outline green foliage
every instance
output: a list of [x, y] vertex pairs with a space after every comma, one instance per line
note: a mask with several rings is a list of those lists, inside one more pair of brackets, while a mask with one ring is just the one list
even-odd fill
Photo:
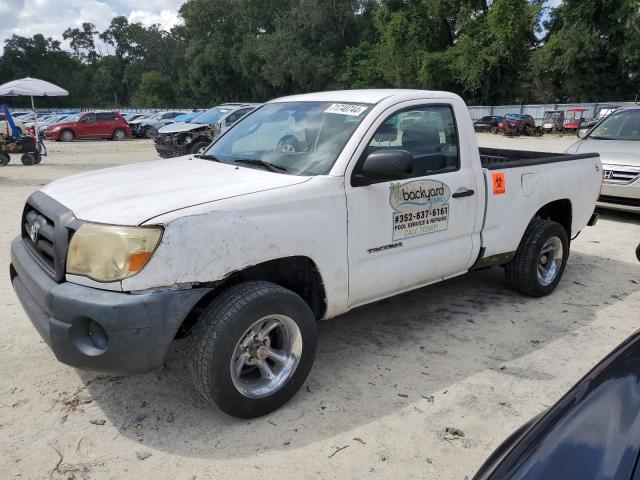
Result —
[[99, 33], [91, 22], [64, 31], [63, 38], [69, 42], [70, 51], [63, 51], [59, 42], [39, 34], [30, 38], [14, 36], [7, 40], [0, 61], [0, 83], [24, 76], [43, 77], [70, 90], [69, 98], [45, 99], [41, 104], [110, 107], [133, 105], [141, 107], [188, 106], [208, 106], [225, 101], [258, 101], [292, 93], [337, 88], [372, 88], [399, 87], [450, 90], [461, 95], [469, 102], [491, 104], [538, 101], [579, 101], [633, 98], [640, 89], [640, 11], [637, 0], [563, 0], [555, 10], [544, 7], [544, 0], [330, 0], [186, 0], [179, 12], [185, 22], [170, 32], [129, 22], [125, 16], [114, 17], [106, 29]]
[[565, 0], [552, 14], [547, 26], [548, 30], [543, 46], [533, 53], [531, 60], [532, 73], [538, 78], [541, 94], [537, 96], [541, 99], [579, 101], [594, 101], [606, 98], [620, 98], [629, 97], [638, 92], [640, 85], [640, 10], [637, 0]]
[[140, 84], [133, 98], [133, 105], [136, 107], [150, 107], [155, 108], [172, 106], [175, 99], [175, 96], [172, 83], [170, 78], [162, 73], [155, 71], [151, 71], [142, 73]]

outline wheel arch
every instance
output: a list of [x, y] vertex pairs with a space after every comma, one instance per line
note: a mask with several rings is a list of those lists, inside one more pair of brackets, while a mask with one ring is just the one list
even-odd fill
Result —
[[569, 199], [565, 198], [549, 202], [538, 210], [531, 220], [532, 221], [536, 219], [545, 219], [557, 222], [564, 228], [569, 239], [571, 239], [572, 225], [573, 216], [572, 209], [572, 205]]
[[324, 283], [317, 265], [311, 258], [304, 256], [290, 256], [267, 261], [232, 272], [222, 280], [215, 283], [211, 291], [204, 296], [192, 309], [183, 321], [176, 334], [176, 338], [187, 336], [197, 322], [202, 312], [212, 300], [233, 285], [248, 281], [268, 281], [288, 289], [299, 295], [308, 304], [316, 319], [323, 318], [327, 308], [326, 292]]

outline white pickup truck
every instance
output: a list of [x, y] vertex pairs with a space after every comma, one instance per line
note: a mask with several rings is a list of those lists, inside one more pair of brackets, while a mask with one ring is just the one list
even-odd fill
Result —
[[514, 290], [535, 297], [552, 293], [560, 280], [569, 255], [570, 239], [595, 221], [594, 207], [601, 185], [601, 165], [597, 154], [568, 155], [478, 148], [470, 115], [460, 96], [444, 92], [408, 90], [365, 90], [307, 94], [277, 99], [261, 106], [219, 137], [204, 153], [80, 174], [57, 181], [30, 196], [24, 210], [21, 235], [12, 243], [11, 281], [32, 323], [60, 361], [76, 367], [120, 373], [144, 372], [161, 366], [173, 339], [190, 335], [188, 370], [198, 391], [225, 412], [238, 417], [255, 417], [280, 407], [301, 387], [311, 369], [316, 349], [317, 321], [334, 317], [356, 307], [480, 268], [502, 266]]

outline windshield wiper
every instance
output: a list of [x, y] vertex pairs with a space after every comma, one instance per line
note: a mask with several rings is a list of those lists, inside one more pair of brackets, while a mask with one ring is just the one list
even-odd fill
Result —
[[197, 154], [193, 157], [200, 159], [209, 160], [217, 162], [222, 162], [218, 158], [212, 155], [204, 154]]
[[590, 139], [605, 140], [613, 140], [613, 138], [612, 137], [602, 136], [594, 136], [593, 135], [589, 136]]
[[260, 166], [270, 171], [277, 173], [280, 171], [287, 171], [287, 168], [279, 165], [274, 164], [258, 159], [239, 159], [234, 161], [237, 163], [242, 163], [251, 165]]

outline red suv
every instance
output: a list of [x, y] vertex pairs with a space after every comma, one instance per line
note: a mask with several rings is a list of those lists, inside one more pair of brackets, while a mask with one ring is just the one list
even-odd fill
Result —
[[116, 140], [122, 140], [132, 135], [132, 129], [119, 112], [86, 112], [80, 114], [78, 118], [74, 120], [55, 124], [49, 127], [45, 132], [45, 138], [51, 140], [68, 142], [77, 139], [89, 139], [106, 138]]

